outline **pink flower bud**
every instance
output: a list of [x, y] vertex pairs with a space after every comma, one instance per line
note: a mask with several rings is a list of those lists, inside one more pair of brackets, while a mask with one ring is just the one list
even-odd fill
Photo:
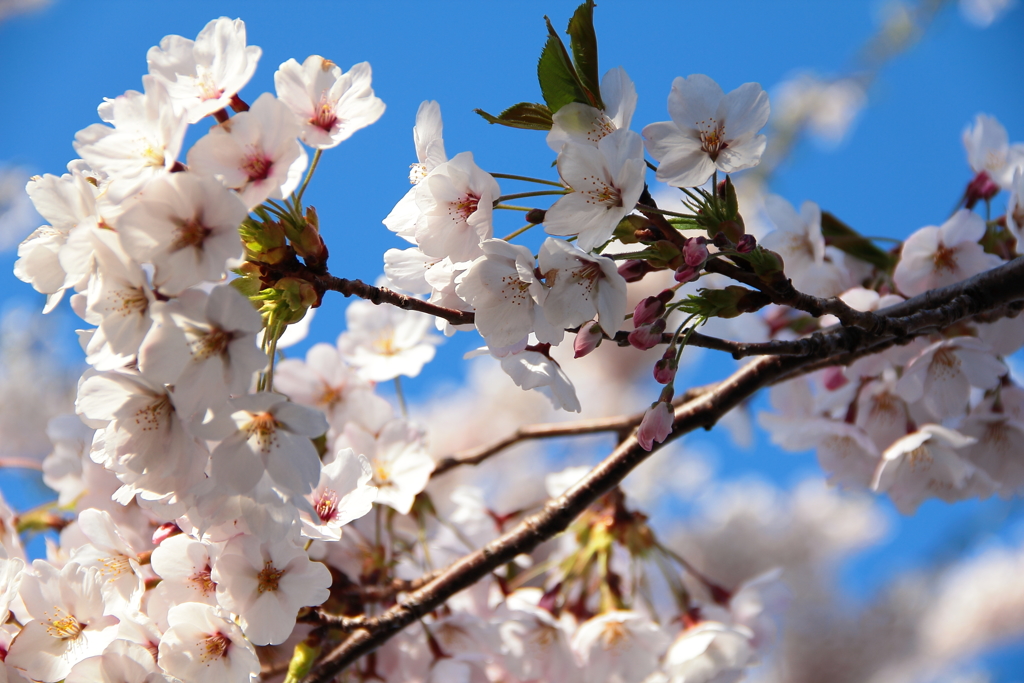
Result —
[[972, 208], [980, 201], [989, 200], [1001, 191], [999, 185], [994, 182], [985, 170], [979, 172], [975, 178], [968, 185], [965, 193], [966, 201], [965, 206], [968, 210]]
[[580, 358], [590, 353], [599, 346], [604, 337], [600, 325], [595, 322], [587, 322], [582, 325], [574, 340], [574, 358]]
[[658, 296], [649, 296], [639, 302], [635, 308], [632, 320], [635, 328], [652, 322], [662, 316], [665, 310], [665, 304]]
[[849, 381], [842, 367], [833, 366], [826, 369], [823, 374], [824, 387], [829, 391], [834, 391], [846, 385]]
[[674, 278], [677, 282], [684, 283], [690, 282], [697, 279], [700, 269], [698, 268], [688, 266], [684, 266], [675, 271]]
[[750, 253], [755, 249], [757, 242], [753, 235], [745, 234], [740, 239], [737, 244], [736, 249], [739, 253]]
[[647, 273], [653, 270], [646, 261], [636, 260], [627, 260], [618, 267], [618, 273], [628, 282], [633, 282], [641, 280]]
[[158, 545], [168, 538], [178, 534], [182, 533], [181, 529], [173, 522], [169, 522], [161, 525], [153, 532], [152, 541], [154, 545]]
[[629, 334], [628, 340], [631, 345], [642, 350], [647, 350], [659, 344], [663, 333], [666, 327], [666, 323], [664, 318], [659, 318], [653, 323], [639, 327]]
[[657, 382], [661, 384], [670, 384], [674, 380], [678, 366], [676, 359], [676, 348], [670, 347], [659, 361], [654, 365], [654, 377]]
[[655, 442], [662, 443], [672, 431], [674, 416], [674, 412], [670, 404], [666, 402], [659, 401], [647, 410], [638, 430], [637, 437], [639, 443], [646, 451], [651, 451]]
[[704, 237], [699, 236], [687, 239], [683, 251], [684, 260], [687, 265], [694, 268], [698, 268], [704, 264], [709, 255], [709, 252], [706, 245], [706, 241]]

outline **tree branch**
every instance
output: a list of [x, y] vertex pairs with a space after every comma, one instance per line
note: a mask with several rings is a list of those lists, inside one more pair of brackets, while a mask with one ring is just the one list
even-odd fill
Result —
[[[549, 501], [542, 510], [522, 520], [514, 529], [450, 565], [439, 576], [378, 617], [362, 620], [351, 636], [329, 653], [306, 678], [306, 683], [326, 683], [348, 665], [372, 651], [409, 624], [437, 608], [451, 596], [478, 581], [519, 554], [530, 552], [543, 542], [563, 532], [578, 515], [653, 453], [642, 449], [633, 434], [622, 441], [610, 455], [563, 495]], [[697, 428], [709, 429], [724, 415], [761, 388], [790, 377], [808, 373], [821, 366], [847, 364], [861, 355], [876, 352], [897, 342], [897, 337], [880, 338], [857, 328], [842, 328], [825, 334], [847, 337], [850, 350], [825, 358], [766, 356], [746, 365], [711, 390], [680, 405], [675, 411], [673, 430], [664, 443], [668, 443]], [[878, 312], [877, 316], [909, 318], [920, 332], [933, 326], [946, 326], [966, 317], [1000, 309], [1011, 310], [1005, 305], [1024, 298], [1024, 256], [960, 283], [923, 294]]]
[[426, 313], [444, 319], [453, 325], [473, 325], [475, 318], [475, 313], [439, 306], [417, 298], [401, 294], [390, 289], [369, 285], [359, 280], [351, 280], [327, 274], [312, 276], [313, 284], [321, 291], [337, 291], [346, 297], [357, 296], [378, 305], [386, 303], [405, 310], [411, 310]]

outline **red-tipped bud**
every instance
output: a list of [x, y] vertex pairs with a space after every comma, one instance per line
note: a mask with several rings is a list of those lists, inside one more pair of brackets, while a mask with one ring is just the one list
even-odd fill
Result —
[[628, 260], [618, 267], [618, 273], [628, 282], [635, 282], [641, 280], [645, 275], [653, 270], [646, 261], [636, 260]]
[[992, 198], [1000, 192], [1000, 186], [993, 181], [985, 170], [979, 172], [975, 178], [969, 183], [965, 194], [966, 200], [966, 208], [971, 209], [980, 201], [986, 201]]
[[756, 247], [757, 243], [755, 237], [749, 234], [744, 234], [737, 243], [736, 250], [740, 253], [751, 253]]
[[161, 525], [153, 532], [152, 541], [154, 545], [158, 545], [168, 538], [178, 534], [182, 533], [181, 529], [173, 522], [169, 522]]
[[595, 322], [589, 322], [582, 325], [574, 340], [574, 358], [580, 358], [590, 353], [599, 346], [604, 337], [600, 325]]
[[640, 327], [631, 332], [628, 337], [628, 340], [631, 345], [642, 350], [647, 350], [661, 343], [662, 335], [666, 328], [666, 322], [664, 318], [659, 318], [652, 323]]
[[657, 361], [654, 367], [654, 377], [657, 382], [664, 385], [671, 384], [674, 380], [678, 368], [678, 364], [676, 358], [676, 351], [674, 347], [670, 347], [659, 361]]
[[632, 320], [635, 328], [651, 323], [661, 317], [665, 311], [665, 304], [658, 296], [649, 296], [639, 302], [635, 308]]
[[664, 441], [672, 431], [674, 416], [674, 412], [670, 403], [659, 401], [650, 407], [645, 414], [637, 433], [637, 439], [642, 448], [650, 452], [655, 442], [660, 443]]
[[709, 255], [704, 237], [699, 236], [687, 239], [683, 251], [684, 260], [687, 266], [698, 268], [703, 266]]
[[693, 281], [697, 279], [699, 275], [700, 269], [698, 268], [687, 266], [683, 266], [675, 271], [674, 278], [678, 283], [685, 283]]

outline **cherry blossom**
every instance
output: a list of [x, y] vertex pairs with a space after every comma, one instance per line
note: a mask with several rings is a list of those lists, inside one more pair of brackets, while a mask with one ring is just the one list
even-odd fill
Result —
[[603, 329], [608, 335], [614, 335], [622, 324], [626, 309], [626, 282], [618, 272], [614, 260], [605, 257], [590, 255], [562, 240], [549, 238], [542, 245], [538, 259], [548, 290], [543, 302], [544, 314], [552, 325], [559, 328], [574, 327], [594, 318], [595, 314]]
[[370, 433], [351, 423], [346, 427], [343, 437], [338, 440], [338, 458], [347, 457], [340, 454], [348, 447], [357, 454], [364, 456], [369, 463], [372, 473], [371, 484], [377, 488], [376, 503], [390, 506], [402, 514], [408, 514], [415, 498], [425, 487], [434, 468], [434, 462], [425, 449], [422, 431], [414, 425], [398, 418], [387, 423], [376, 433]]
[[920, 229], [905, 241], [893, 278], [900, 291], [907, 296], [915, 296], [931, 289], [955, 283], [1001, 264], [1002, 260], [992, 254], [986, 254], [978, 242], [985, 234], [984, 220], [975, 213], [961, 209], [940, 227], [928, 226]]
[[659, 401], [650, 407], [645, 413], [637, 432], [637, 440], [644, 449], [650, 451], [655, 443], [662, 443], [672, 431], [674, 419], [674, 411], [670, 403], [663, 401]]
[[634, 83], [620, 66], [607, 71], [601, 80], [600, 88], [604, 106], [603, 110], [581, 103], [570, 103], [563, 106], [552, 116], [553, 124], [546, 140], [549, 147], [556, 152], [560, 152], [566, 143], [586, 144], [597, 146], [600, 140], [615, 130], [629, 128], [636, 107], [637, 95]]
[[934, 417], [942, 419], [962, 413], [968, 400], [971, 385], [982, 389], [991, 389], [998, 385], [1000, 377], [1006, 373], [1006, 367], [992, 355], [987, 345], [977, 339], [969, 337], [959, 337], [934, 343], [910, 361], [896, 386], [897, 393], [908, 402], [921, 400]]
[[669, 644], [669, 637], [662, 628], [640, 613], [631, 611], [609, 611], [591, 619], [580, 625], [572, 639], [572, 648], [583, 665], [585, 680], [597, 683], [626, 683], [630, 681], [641, 681], [658, 667], [658, 661]]
[[501, 369], [523, 390], [535, 389], [546, 396], [554, 408], [574, 412], [581, 412], [581, 406], [573, 384], [557, 362], [550, 357], [544, 350], [527, 347], [522, 350], [514, 351], [500, 357]]
[[162, 81], [166, 86], [176, 110], [184, 112], [189, 122], [193, 123], [228, 106], [232, 99], [252, 77], [262, 53], [261, 47], [246, 45], [246, 29], [243, 20], [222, 17], [208, 23], [194, 41], [175, 35], [169, 35], [162, 39], [160, 45], [150, 48], [147, 54], [148, 72]]
[[377, 306], [367, 301], [355, 301], [346, 308], [347, 331], [339, 336], [338, 344], [342, 357], [356, 368], [364, 379], [376, 382], [389, 380], [401, 375], [416, 377], [426, 363], [433, 359], [438, 338], [429, 334], [430, 317], [422, 313], [390, 307]]
[[548, 291], [535, 274], [536, 265], [530, 250], [523, 246], [510, 244], [501, 240], [487, 240], [480, 244], [485, 254], [474, 261], [457, 280], [456, 293], [475, 308], [475, 322], [477, 329], [491, 348], [500, 349], [519, 343], [533, 331], [542, 342], [557, 343], [562, 340], [562, 329], [549, 323], [541, 306], [545, 301]]
[[786, 272], [797, 289], [812, 295], [824, 297], [835, 296], [847, 290], [851, 283], [847, 272], [842, 263], [836, 263], [831, 259], [837, 255], [834, 251], [827, 254], [821, 230], [821, 210], [814, 202], [803, 202], [799, 215], [788, 201], [776, 195], [769, 195], [765, 200], [765, 210], [777, 228], [760, 239], [762, 247], [778, 252], [785, 262]]
[[415, 243], [415, 233], [421, 214], [416, 201], [416, 186], [426, 178], [434, 169], [448, 161], [445, 151], [442, 133], [443, 127], [439, 104], [435, 101], [424, 101], [418, 108], [413, 133], [417, 162], [410, 166], [409, 180], [413, 185], [383, 221], [386, 227], [408, 241]]
[[324, 540], [338, 540], [341, 536], [343, 526], [368, 513], [377, 497], [377, 488], [370, 483], [374, 476], [373, 468], [365, 456], [355, 454], [351, 448], [341, 448], [334, 455], [333, 460], [324, 466], [321, 472], [320, 480], [310, 496], [314, 515], [302, 510], [300, 514], [303, 523], [302, 536]]
[[296, 60], [290, 59], [282, 64], [273, 77], [279, 99], [291, 109], [301, 122], [303, 142], [316, 149], [329, 149], [349, 138], [353, 133], [376, 122], [384, 112], [385, 104], [374, 95], [371, 86], [371, 66], [366, 62], [356, 64], [346, 74], [333, 62], [317, 55], [311, 55], [300, 66]]
[[281, 199], [294, 191], [302, 180], [309, 160], [297, 139], [300, 129], [298, 121], [288, 107], [269, 93], [265, 93], [256, 100], [248, 111], [241, 112], [211, 129], [209, 133], [195, 143], [188, 153], [188, 163], [191, 171], [199, 174], [216, 176], [227, 187], [235, 190], [246, 207], [251, 209], [268, 199]]
[[766, 145], [766, 136], [756, 134], [767, 122], [770, 110], [768, 96], [757, 83], [747, 83], [727, 94], [711, 79], [705, 75], [695, 74], [686, 78], [678, 77], [674, 80], [668, 100], [668, 108], [672, 121], [650, 124], [642, 130], [648, 153], [660, 163], [656, 176], [659, 181], [678, 187], [697, 187], [706, 182], [716, 170], [729, 173], [757, 166]]
[[963, 133], [963, 142], [971, 168], [976, 174], [984, 173], [993, 181], [1004, 189], [1009, 189], [1015, 172], [1019, 169], [1024, 169], [1024, 143], [1010, 144], [1007, 131], [997, 119], [985, 114], [977, 114], [974, 125], [966, 128]]
[[299, 607], [319, 605], [328, 598], [331, 579], [329, 570], [320, 562], [311, 562], [303, 550], [295, 547], [288, 539], [265, 543], [249, 536], [240, 536], [229, 541], [215, 563], [211, 576], [215, 583], [219, 604], [239, 615], [241, 628], [251, 642], [257, 645], [277, 644], [285, 641], [291, 633]]
[[126, 252], [134, 258], [154, 265], [153, 285], [166, 295], [178, 294], [189, 286], [205, 281], [217, 281], [224, 277], [227, 259], [240, 257], [243, 251], [237, 228], [246, 216], [246, 206], [229, 191], [218, 184], [210, 183], [191, 173], [176, 173], [148, 184], [141, 200], [125, 212], [117, 222], [117, 229]]
[[477, 166], [471, 152], [463, 152], [435, 168], [416, 188], [416, 204], [423, 217], [417, 222], [414, 235], [416, 242], [425, 254], [439, 258], [449, 257], [453, 262], [471, 261], [481, 254], [480, 241], [490, 238], [493, 232], [492, 217], [492, 203], [501, 192], [495, 179]]
[[125, 640], [116, 640], [108, 646], [102, 655], [84, 659], [74, 666], [65, 679], [65, 683], [169, 683], [170, 679], [160, 672], [152, 654], [143, 647]]
[[578, 235], [578, 247], [588, 252], [609, 240], [618, 222], [633, 210], [644, 188], [644, 166], [641, 137], [633, 131], [625, 129], [615, 131], [603, 137], [596, 146], [567, 143], [558, 155], [558, 168], [563, 184], [571, 191], [547, 210], [544, 221], [546, 232], [555, 235]]
[[248, 683], [260, 670], [259, 661], [252, 645], [226, 613], [214, 606], [197, 603], [183, 603], [172, 608], [168, 614], [168, 628], [160, 640], [158, 661], [165, 672], [181, 680], [199, 683]]
[[747, 667], [754, 663], [754, 651], [751, 645], [752, 633], [743, 626], [730, 626], [716, 621], [702, 621], [681, 633], [668, 649], [665, 658], [665, 670], [669, 673], [671, 683], [733, 683], [742, 679], [745, 675]]

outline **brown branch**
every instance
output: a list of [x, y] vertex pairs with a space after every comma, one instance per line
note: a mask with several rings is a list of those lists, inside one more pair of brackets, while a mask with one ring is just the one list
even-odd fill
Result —
[[[375, 618], [368, 619], [320, 662], [306, 679], [306, 683], [327, 683], [348, 665], [375, 649], [406, 626], [437, 608], [453, 595], [478, 581], [519, 554], [530, 552], [540, 544], [564, 531], [574, 519], [603, 494], [622, 481], [624, 477], [652, 454], [640, 447], [634, 434], [621, 442], [612, 453], [585, 477], [560, 497], [550, 500], [541, 511], [526, 518], [513, 529], [480, 549], [456, 561], [431, 582], [408, 595], [404, 601]], [[896, 338], [882, 339], [846, 327], [828, 334], [843, 335], [852, 333], [860, 336], [860, 347], [825, 359], [767, 356], [748, 364], [709, 391], [676, 408], [673, 429], [665, 444], [697, 428], [710, 429], [721, 417], [762, 388], [785, 378], [807, 373], [820, 364], [837, 365], [850, 362], [859, 355], [876, 351], [896, 343]], [[1024, 257], [955, 285], [924, 294], [881, 311], [877, 315], [912, 318], [920, 312], [920, 324], [951, 324], [958, 315], [964, 317], [992, 311], [1024, 297]]]
[[[438, 461], [431, 477], [436, 477], [460, 466], [467, 465], [477, 465], [504, 450], [522, 441], [565, 436], [576, 436], [606, 432], [618, 432], [623, 438], [643, 420], [643, 412], [631, 415], [591, 419], [558, 423], [542, 423], [522, 426], [510, 435], [485, 445], [448, 456]], [[680, 405], [712, 390], [713, 386], [691, 388], [672, 402], [676, 405]]]
[[357, 296], [378, 305], [386, 303], [402, 309], [422, 312], [442, 318], [455, 325], [473, 325], [475, 318], [475, 313], [439, 306], [417, 298], [401, 294], [390, 289], [369, 285], [359, 280], [351, 280], [328, 274], [324, 275], [311, 275], [314, 286], [320, 291], [337, 291], [346, 297]]

